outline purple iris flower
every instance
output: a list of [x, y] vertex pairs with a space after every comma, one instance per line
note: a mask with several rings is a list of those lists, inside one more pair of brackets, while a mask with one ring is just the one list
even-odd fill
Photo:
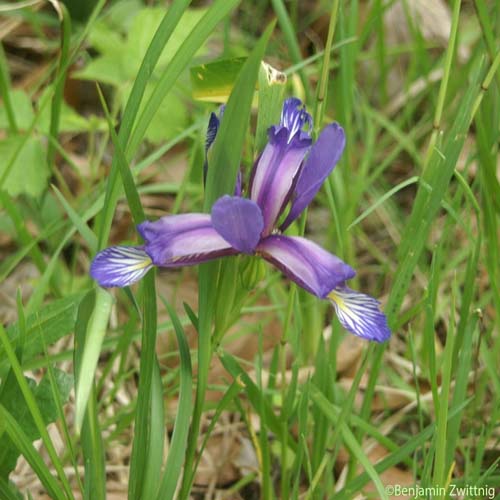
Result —
[[[173, 268], [198, 264], [225, 256], [243, 254], [260, 256], [281, 270], [286, 276], [313, 295], [331, 302], [342, 325], [350, 332], [366, 339], [382, 342], [391, 337], [387, 322], [376, 299], [348, 288], [345, 282], [355, 277], [355, 271], [340, 259], [306, 238], [283, 235], [284, 230], [299, 216], [312, 200], [341, 157], [345, 144], [344, 130], [336, 123], [327, 125], [313, 145], [311, 136], [312, 120], [299, 99], [291, 98], [284, 102], [280, 124], [269, 128], [269, 141], [253, 168], [248, 189], [248, 198], [241, 197], [241, 178], [240, 176], [233, 196], [224, 195], [215, 202], [210, 214], [200, 213], [166, 216], [154, 222], [147, 221], [138, 225], [138, 230], [145, 242], [142, 246], [117, 246], [108, 248], [97, 254], [91, 265], [90, 274], [102, 287], [125, 287], [139, 280], [154, 266]], [[219, 117], [212, 113], [207, 134], [207, 151], [215, 139], [219, 124]]]

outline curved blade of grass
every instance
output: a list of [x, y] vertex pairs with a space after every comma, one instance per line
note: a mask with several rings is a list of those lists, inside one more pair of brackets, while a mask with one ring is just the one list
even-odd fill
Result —
[[71, 19], [67, 9], [63, 3], [58, 3], [56, 9], [60, 18], [61, 30], [60, 36], [61, 40], [60, 45], [61, 50], [59, 60], [54, 91], [52, 98], [50, 121], [49, 134], [53, 141], [49, 141], [47, 149], [47, 163], [51, 171], [52, 169], [56, 150], [54, 145], [57, 141], [57, 137], [59, 130], [60, 117], [62, 106], [65, 82], [69, 59], [69, 50], [71, 38]]
[[94, 253], [97, 249], [97, 238], [93, 232], [82, 218], [73, 208], [66, 200], [63, 195], [54, 184], [52, 188], [67, 214], [73, 224], [84, 239], [87, 243], [91, 252]]
[[[24, 248], [28, 247], [27, 251], [40, 273], [44, 272], [47, 266], [42, 253], [38, 245], [38, 241], [32, 237], [28, 231], [22, 214], [18, 206], [8, 193], [5, 191], [0, 191], [0, 201], [3, 207], [9, 216], [16, 230], [19, 241]], [[55, 282], [52, 285], [55, 292], [57, 292], [57, 288]]]
[[238, 77], [224, 112], [224, 118], [221, 122], [213, 148], [211, 159], [211, 166], [208, 170], [204, 206], [204, 210], [208, 211], [216, 200], [224, 194], [233, 192], [236, 179], [240, 165], [241, 157], [250, 114], [252, 101], [261, 63], [267, 46], [268, 41], [274, 28], [273, 22], [266, 30], [244, 65]]
[[[244, 387], [244, 391], [255, 410], [259, 413], [266, 412], [265, 418], [269, 429], [276, 435], [281, 435], [281, 422], [275, 414], [268, 399], [261, 397], [259, 388], [239, 364], [235, 358], [228, 353], [225, 352], [220, 355], [220, 360], [225, 368], [235, 379], [240, 380]], [[294, 453], [297, 451], [297, 444], [293, 437], [289, 434], [288, 439], [288, 444]]]
[[[95, 384], [92, 384], [81, 429], [81, 445], [84, 463], [84, 500], [104, 500], [106, 495], [106, 485], [104, 455], [103, 444], [97, 414], [97, 410]], [[82, 360], [85, 348], [85, 341], [89, 323], [95, 306], [96, 291], [91, 289], [80, 302], [75, 323], [75, 347], [73, 353], [73, 361], [76, 385], [79, 386], [79, 376], [81, 372]]]
[[[75, 473], [76, 480], [81, 492], [83, 493], [83, 486], [78, 469], [77, 458], [70, 434], [66, 417], [65, 416], [63, 406], [63, 402], [61, 399], [61, 394], [57, 384], [56, 373], [52, 364], [49, 359], [48, 351], [40, 321], [38, 321], [39, 331], [39, 335], [43, 345], [43, 351], [46, 362], [53, 401], [55, 402], [58, 417], [61, 423], [62, 431], [65, 441], [65, 445], [68, 451], [69, 456], [73, 466]], [[19, 299], [20, 309], [22, 308], [22, 304]]]
[[109, 132], [115, 149], [115, 156], [119, 169], [128, 204], [136, 226], [145, 220], [145, 215], [136, 186], [128, 163], [115, 131], [113, 121], [99, 85], [97, 85], [98, 92], [102, 108], [105, 114], [108, 125]]
[[9, 125], [10, 132], [16, 133], [18, 129], [15, 116], [13, 109], [12, 101], [10, 97], [11, 87], [8, 68], [2, 43], [0, 43], [0, 93], [2, 97]]
[[357, 225], [375, 210], [388, 199], [398, 192], [402, 189], [419, 181], [419, 176], [414, 176], [397, 185], [393, 188], [387, 192], [381, 197], [372, 205], [367, 209], [348, 226], [347, 229], [348, 230]]
[[[299, 65], [302, 61], [302, 56], [295, 29], [291, 21], [285, 6], [282, 0], [271, 0], [272, 7], [276, 15], [290, 53], [290, 56], [294, 65]], [[308, 81], [304, 71], [299, 67], [298, 71], [302, 84], [307, 102], [309, 102], [310, 93]]]
[[150, 499], [155, 498], [161, 478], [161, 470], [163, 462], [163, 451], [165, 428], [164, 401], [163, 396], [163, 388], [158, 361], [155, 355], [155, 359], [152, 361], [153, 367], [151, 382], [151, 408], [149, 418], [150, 433], [147, 454], [147, 462], [143, 464], [142, 463], [136, 472], [143, 475], [141, 498]]
[[154, 472], [149, 470], [147, 480], [157, 485], [160, 479], [161, 461], [158, 461], [158, 450], [157, 433], [163, 434], [164, 423], [161, 422], [162, 428], [158, 429], [158, 393], [155, 389], [156, 385], [155, 376], [157, 361], [156, 353], [157, 319], [157, 310], [154, 268], [142, 279], [142, 295], [143, 301], [142, 306], [143, 316], [141, 340], [141, 349], [138, 396], [135, 420], [135, 431], [130, 468], [129, 499], [141, 499], [150, 486], [145, 483], [147, 467], [152, 467]]
[[[60, 460], [45, 425], [43, 417], [32, 392], [23, 374], [21, 366], [10, 343], [6, 331], [0, 323], [0, 343], [2, 344], [13, 371], [15, 375], [23, 396], [46, 449], [52, 462], [63, 485], [64, 491], [69, 498], [73, 498], [72, 491]], [[22, 445], [26, 452], [31, 453], [31, 442], [27, 447], [23, 438], [25, 437], [24, 433], [19, 434], [19, 430], [11, 426], [10, 428]], [[10, 415], [4, 407], [4, 417], [6, 418]]]
[[43, 460], [38, 450], [35, 449], [30, 440], [26, 435], [14, 417], [0, 404], [0, 414], [3, 426], [12, 441], [28, 462], [38, 478], [52, 498], [56, 500], [65, 500], [68, 498], [58, 483], [52, 475], [49, 469]]
[[327, 97], [331, 52], [336, 25], [339, 5], [339, 0], [333, 0], [331, 8], [329, 25], [327, 39], [325, 47], [323, 51], [323, 58], [320, 81], [317, 87], [314, 115], [315, 125], [315, 133], [318, 133], [323, 123], [325, 102]]
[[180, 358], [180, 377], [179, 398], [171, 443], [160, 488], [157, 496], [157, 500], [169, 500], [174, 498], [176, 488], [184, 461], [186, 447], [192, 409], [192, 371], [189, 347], [184, 330], [175, 311], [167, 301], [163, 300], [164, 305], [167, 309], [173, 324], [178, 343]]
[[77, 378], [76, 395], [76, 407], [75, 424], [78, 434], [82, 426], [88, 399], [92, 385], [94, 381], [95, 373], [102, 343], [105, 335], [113, 301], [113, 297], [105, 290], [99, 287], [95, 292], [95, 304], [93, 312], [89, 320], [85, 337], [81, 362]]
[[159, 108], [161, 103], [181, 73], [189, 63], [199, 48], [222, 20], [228, 16], [231, 11], [236, 7], [240, 0], [216, 0], [210, 8], [193, 29], [181, 46], [170, 62], [166, 70], [162, 75], [136, 123], [126, 150], [132, 157], [143, 138], [146, 131], [150, 124], [152, 118], [156, 113]]
[[[383, 459], [379, 461], [376, 465], [372, 466], [378, 475], [382, 474], [386, 470], [400, 463], [405, 462], [406, 458], [410, 457], [415, 450], [429, 441], [436, 432], [436, 424], [431, 424], [403, 445], [398, 447], [395, 451]], [[318, 390], [314, 388], [311, 396], [317, 406], [331, 422], [336, 427], [339, 413], [341, 410], [337, 408]], [[349, 498], [354, 492], [358, 492], [368, 483], [371, 477], [366, 470], [365, 472], [347, 483], [343, 489], [335, 494], [340, 498]], [[451, 408], [448, 414], [448, 419], [451, 419], [461, 412], [470, 402], [474, 398], [469, 398], [457, 407]], [[357, 424], [368, 425], [366, 421], [356, 416], [354, 420]]]
[[204, 433], [204, 438], [199, 450], [194, 469], [196, 470], [201, 459], [204, 450], [210, 437], [212, 432], [222, 413], [229, 405], [233, 400], [243, 389], [243, 384], [239, 378], [236, 378], [224, 394], [210, 420], [210, 423]]
[[353, 433], [349, 429], [345, 423], [343, 423], [340, 430], [345, 444], [351, 451], [351, 452], [357, 460], [363, 467], [366, 473], [370, 478], [374, 484], [380, 499], [388, 500], [388, 497], [379, 475], [356, 439]]
[[[130, 159], [134, 152], [130, 147], [126, 148], [129, 140], [146, 87], [164, 48], [185, 10], [192, 0], [177, 0], [172, 3], [160, 24], [147, 50], [136, 78], [124, 111], [118, 135], [118, 141], [123, 151], [130, 152], [126, 157]], [[105, 201], [105, 211], [99, 229], [99, 242], [98, 249], [103, 248], [108, 238], [115, 207], [119, 197], [119, 187], [117, 181], [119, 167], [118, 163], [119, 159], [115, 157], [112, 163], [110, 175], [107, 186]], [[184, 68], [190, 61], [185, 61]]]
[[14, 490], [14, 485], [6, 480], [0, 476], [0, 497], [6, 500], [20, 500], [22, 497], [21, 493], [17, 490]]

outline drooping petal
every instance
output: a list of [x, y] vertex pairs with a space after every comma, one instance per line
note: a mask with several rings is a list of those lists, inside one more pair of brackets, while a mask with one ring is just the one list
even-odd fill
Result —
[[144, 247], [124, 246], [116, 246], [107, 248], [97, 254], [93, 260], [90, 269], [90, 274], [102, 287], [124, 287], [133, 284], [144, 276], [153, 265], [152, 261], [148, 254], [144, 251]]
[[278, 235], [271, 235], [263, 240], [257, 247], [257, 252], [277, 267], [288, 277], [309, 292], [321, 298], [325, 298], [332, 290], [355, 275], [354, 270], [340, 259], [306, 238], [298, 237], [290, 237]]
[[138, 225], [138, 230], [145, 241], [144, 249], [149, 255], [154, 265], [165, 267], [178, 267], [197, 264], [224, 256], [238, 253], [213, 227], [210, 214], [189, 214], [166, 216], [154, 222], [147, 221]]
[[289, 135], [287, 129], [271, 127], [269, 131], [269, 141], [260, 157], [255, 164], [252, 174], [250, 190], [250, 198], [260, 206], [264, 219], [264, 234], [270, 234], [275, 223], [289, 198], [293, 185], [294, 179], [311, 144], [311, 139], [307, 136], [297, 135], [288, 143]]
[[253, 201], [235, 196], [231, 196], [225, 195], [215, 202], [212, 208], [211, 214], [212, 224], [216, 231], [235, 249], [247, 254], [253, 253], [259, 241], [263, 227], [263, 219], [261, 211], [258, 205]]
[[332, 171], [339, 160], [345, 147], [345, 137], [344, 130], [336, 123], [332, 123], [326, 127], [321, 133], [317, 141], [311, 148], [308, 156], [299, 174], [294, 190], [290, 211], [280, 229], [285, 230], [300, 214], [309, 204], [313, 199], [321, 187], [325, 180]]
[[345, 286], [338, 286], [327, 295], [333, 305], [340, 322], [347, 330], [356, 335], [363, 338], [380, 342], [384, 342], [390, 337], [391, 333], [387, 323], [386, 317], [379, 307], [380, 302], [368, 295], [363, 294], [353, 290]]

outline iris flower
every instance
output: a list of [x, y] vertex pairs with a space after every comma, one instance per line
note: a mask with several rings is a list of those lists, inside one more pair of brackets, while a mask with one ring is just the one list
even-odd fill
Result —
[[[137, 228], [145, 243], [140, 246], [112, 246], [98, 253], [92, 262], [90, 274], [102, 287], [124, 287], [138, 281], [154, 266], [169, 268], [194, 265], [222, 257], [243, 254], [259, 256], [274, 265], [291, 280], [315, 296], [330, 301], [343, 327], [359, 337], [380, 342], [387, 340], [390, 336], [385, 315], [381, 312], [377, 299], [351, 289], [345, 283], [355, 276], [355, 271], [338, 257], [328, 252], [309, 239], [297, 236], [284, 236], [284, 232], [310, 203], [341, 157], [345, 144], [344, 130], [335, 122], [325, 126], [314, 145], [311, 136], [312, 120], [299, 99], [291, 98], [284, 102], [279, 125], [271, 126], [268, 132], [268, 142], [252, 169], [247, 197], [242, 196], [240, 176], [233, 195], [224, 195], [215, 202], [210, 213], [194, 213], [166, 216], [154, 222], [148, 221], [139, 224]], [[212, 113], [208, 127], [206, 149], [209, 149], [216, 136], [220, 118]]]

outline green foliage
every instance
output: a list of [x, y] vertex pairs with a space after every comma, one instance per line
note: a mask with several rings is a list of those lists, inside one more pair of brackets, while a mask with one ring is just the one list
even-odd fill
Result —
[[[20, 390], [14, 376], [10, 373], [0, 387], [0, 403], [16, 420], [30, 441], [37, 441], [41, 436], [34, 422], [26, 403], [18, 397]], [[26, 381], [33, 393], [37, 405], [42, 415], [45, 425], [55, 422], [58, 417], [57, 405], [52, 392], [49, 376], [46, 374], [38, 384], [33, 379], [26, 377]], [[3, 434], [0, 438], [0, 474], [5, 480], [15, 466], [20, 453], [7, 434]], [[62, 403], [66, 403], [73, 385], [73, 377], [59, 369], [54, 369], [54, 376], [59, 397]]]
[[12, 196], [17, 196], [21, 194], [26, 194], [34, 197], [38, 197], [46, 190], [49, 173], [48, 167], [46, 163], [44, 151], [39, 139], [35, 137], [30, 137], [26, 139], [21, 136], [12, 136], [0, 141], [0, 175], [4, 174], [9, 161], [17, 152], [17, 157], [13, 165], [4, 187], [7, 192]]
[[[500, 486], [495, 452], [500, 414], [500, 379], [498, 375], [500, 298], [498, 165], [500, 118], [499, 4], [475, 0], [473, 10], [452, 1], [451, 32], [436, 40], [428, 39], [424, 18], [417, 20], [411, 2], [314, 2], [306, 13], [301, 2], [217, 0], [204, 8], [189, 8], [190, 0], [169, 2], [133, 0], [66, 2], [73, 19], [87, 19], [87, 25], [66, 25], [48, 9], [8, 11], [29, 38], [7, 36], [0, 50], [0, 253], [0, 297], [8, 310], [13, 288], [19, 287], [16, 322], [0, 331], [0, 498], [24, 498], [9, 481], [21, 454], [51, 499], [106, 500], [109, 465], [108, 447], [133, 441], [128, 474], [129, 498], [189, 498], [199, 465], [224, 412], [231, 412], [258, 463], [223, 493], [244, 496], [246, 483], [258, 483], [261, 498], [317, 498], [388, 497], [383, 485], [400, 474], [422, 487], [440, 487], [450, 483]], [[110, 244], [136, 242], [135, 224], [164, 214], [207, 211], [219, 196], [232, 191], [238, 170], [248, 170], [265, 145], [267, 127], [278, 122], [283, 96], [300, 96], [313, 113], [315, 136], [327, 122], [338, 121], [346, 131], [347, 145], [342, 159], [302, 219], [290, 227], [290, 234], [308, 234], [357, 270], [356, 287], [380, 298], [394, 331], [388, 346], [361, 346], [347, 371], [340, 366], [351, 354], [328, 305], [293, 285], [252, 256], [229, 258], [187, 271], [150, 272], [140, 286], [114, 292], [89, 287], [88, 266], [96, 251]], [[67, 75], [100, 83], [92, 109], [73, 109], [62, 98]], [[227, 100], [224, 118], [212, 150], [207, 186], [201, 185], [204, 137], [208, 112]], [[392, 7], [403, 7], [399, 20], [407, 41], [394, 43], [389, 22]], [[199, 274], [199, 304], [179, 304], [193, 276]], [[32, 55], [25, 67], [41, 66], [45, 70], [22, 80], [23, 65], [17, 64], [25, 51]], [[55, 421], [65, 443], [61, 454], [46, 427]], [[287, 76], [272, 80], [261, 62], [263, 55]], [[208, 384], [216, 356], [224, 368], [223, 377]], [[277, 16], [278, 26], [262, 35], [264, 20]], [[60, 361], [73, 364], [74, 378], [56, 367]], [[75, 384], [76, 409], [63, 409]], [[144, 158], [143, 139], [160, 146]], [[155, 303], [165, 292], [168, 315]], [[219, 391], [219, 401], [206, 401], [207, 390]], [[59, 340], [75, 335], [74, 347]], [[25, 40], [36, 40], [33, 53]], [[32, 442], [42, 440], [43, 454]], [[29, 499], [39, 492], [22, 492]]]
[[[133, 82], [165, 10], [160, 7], [146, 7], [138, 8], [138, 2], [130, 2], [131, 9], [126, 17], [119, 15], [111, 15], [96, 23], [89, 37], [90, 43], [100, 54], [88, 62], [83, 70], [76, 72], [74, 76], [86, 80], [93, 80], [113, 86], [118, 93], [119, 106], [123, 109], [130, 96]], [[150, 142], [159, 143], [186, 127], [188, 115], [181, 84], [179, 84], [168, 94], [163, 99], [148, 127], [145, 136]], [[186, 10], [161, 53], [153, 78], [157, 79], [163, 72], [191, 30], [206, 12], [205, 8]], [[153, 93], [154, 83], [149, 83], [145, 90], [145, 103]], [[202, 47], [197, 51], [198, 56], [203, 55], [206, 50]], [[145, 108], [141, 107], [140, 112]]]
[[230, 94], [239, 73], [244, 63], [245, 58], [237, 58], [225, 59], [191, 67], [190, 74], [192, 93], [193, 98], [210, 102], [217, 102], [215, 103], [225, 102]]
[[[75, 324], [79, 302], [82, 298], [82, 294], [77, 294], [53, 301], [38, 311], [30, 315], [26, 319], [26, 337], [23, 343], [23, 363], [27, 364], [33, 361], [35, 357], [43, 353], [43, 344], [50, 345], [72, 332]], [[14, 323], [8, 327], [6, 331], [10, 342], [14, 348], [18, 348], [20, 336], [20, 328], [19, 323]], [[0, 345], [0, 374], [2, 377], [6, 375], [8, 369], [8, 365], [3, 348]]]
[[[0, 178], [12, 159], [16, 155], [15, 160], [4, 186], [5, 190], [12, 196], [17, 196], [23, 194], [38, 198], [47, 188], [50, 172], [45, 158], [46, 154], [42, 142], [41, 135], [48, 134], [50, 123], [50, 111], [47, 107], [41, 110], [36, 129], [36, 133], [27, 137], [21, 133], [30, 129], [35, 118], [35, 113], [29, 96], [24, 91], [16, 90], [10, 93], [12, 105], [16, 112], [16, 125], [20, 132], [0, 140]], [[60, 111], [60, 123], [59, 127], [62, 132], [71, 132], [75, 133], [88, 131], [92, 128], [98, 129], [103, 127], [103, 120], [96, 120], [92, 122], [76, 112], [69, 106], [63, 102]], [[6, 108], [0, 106], [0, 128], [8, 129], [9, 123]], [[46, 100], [54, 92], [49, 85], [44, 90], [40, 98], [40, 102]]]

